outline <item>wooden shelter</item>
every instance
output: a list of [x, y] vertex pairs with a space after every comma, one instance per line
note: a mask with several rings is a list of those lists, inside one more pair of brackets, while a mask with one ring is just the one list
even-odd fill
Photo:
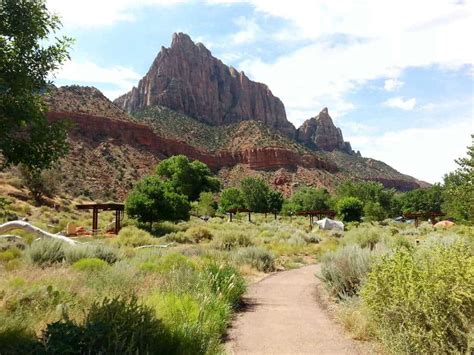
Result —
[[309, 216], [310, 226], [312, 227], [314, 223], [314, 218], [316, 215], [317, 219], [320, 219], [327, 217], [332, 219], [336, 216], [336, 212], [332, 210], [308, 210], [304, 211], [301, 211], [296, 213], [296, 215], [305, 216]]
[[419, 225], [420, 218], [423, 218], [430, 219], [433, 226], [436, 222], [436, 217], [440, 217], [445, 215], [445, 213], [439, 212], [413, 212], [411, 213], [404, 213], [403, 216], [407, 219], [414, 219], [415, 221], [415, 227], [418, 227]]
[[233, 215], [239, 212], [244, 212], [248, 213], [248, 221], [251, 222], [251, 211], [247, 209], [243, 208], [234, 208], [229, 210], [225, 212], [228, 213], [229, 213], [230, 218], [230, 222], [232, 222]]
[[121, 228], [121, 221], [124, 215], [125, 205], [121, 203], [89, 203], [85, 204], [79, 204], [75, 207], [80, 210], [92, 210], [93, 214], [92, 225], [92, 233], [95, 234], [98, 232], [98, 215], [100, 211], [115, 211], [115, 220], [114, 233], [117, 235]]

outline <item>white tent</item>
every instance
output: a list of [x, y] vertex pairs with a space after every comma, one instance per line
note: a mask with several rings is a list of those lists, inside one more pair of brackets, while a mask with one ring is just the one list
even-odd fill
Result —
[[328, 218], [324, 218], [315, 222], [318, 226], [319, 224], [319, 228], [323, 230], [337, 230], [344, 231], [344, 225], [342, 222], [333, 220]]

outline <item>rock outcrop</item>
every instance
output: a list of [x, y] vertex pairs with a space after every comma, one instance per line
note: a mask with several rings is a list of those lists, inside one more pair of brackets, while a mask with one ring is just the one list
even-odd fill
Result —
[[48, 118], [52, 121], [57, 121], [68, 119], [74, 123], [70, 134], [77, 138], [101, 142], [105, 137], [116, 145], [125, 145], [143, 149], [155, 155], [163, 158], [179, 154], [183, 154], [193, 159], [202, 161], [215, 171], [225, 167], [232, 167], [236, 165], [243, 164], [254, 170], [272, 170], [281, 168], [294, 169], [300, 166], [311, 169], [321, 169], [333, 173], [338, 170], [336, 165], [311, 154], [301, 154], [297, 152], [277, 147], [249, 148], [234, 152], [228, 151], [220, 151], [213, 154], [202, 151], [184, 142], [158, 136], [148, 125], [100, 116], [68, 112], [48, 112]]
[[339, 150], [343, 151], [349, 154], [355, 154], [351, 147], [350, 143], [344, 141], [341, 129], [335, 126], [328, 112], [328, 108], [324, 108], [318, 115], [305, 121], [302, 126], [298, 128], [296, 136], [297, 140], [312, 149], [316, 149], [328, 151]]
[[287, 120], [284, 106], [281, 100], [273, 95], [269, 88], [264, 84], [251, 81], [244, 73], [226, 65], [212, 55], [210, 51], [201, 43], [195, 44], [188, 35], [181, 33], [174, 33], [171, 48], [162, 48], [148, 72], [132, 90], [113, 101], [118, 106], [130, 113], [134, 113], [148, 106], [161, 105], [190, 116], [211, 125], [219, 125], [238, 122], [246, 120], [255, 120], [260, 121], [289, 137], [294, 138], [296, 130], [294, 126]]

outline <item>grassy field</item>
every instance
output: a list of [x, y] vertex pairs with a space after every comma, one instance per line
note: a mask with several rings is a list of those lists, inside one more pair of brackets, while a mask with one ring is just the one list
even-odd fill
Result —
[[[82, 246], [72, 247], [46, 240], [34, 241], [32, 236], [20, 231], [24, 243], [0, 243], [0, 347], [6, 353], [39, 349], [60, 352], [73, 348], [63, 333], [98, 341], [94, 336], [109, 339], [101, 343], [105, 352], [112, 350], [106, 346], [117, 346], [117, 339], [146, 339], [141, 346], [172, 348], [177, 353], [218, 353], [222, 351], [221, 339], [248, 284], [269, 272], [298, 267], [308, 263], [323, 262], [321, 277], [335, 302], [339, 321], [358, 339], [380, 342], [385, 352], [406, 353], [414, 352], [445, 353], [466, 349], [472, 326], [474, 303], [474, 227], [456, 226], [448, 230], [436, 230], [428, 223], [416, 228], [411, 225], [391, 222], [353, 224], [344, 232], [310, 230], [308, 220], [302, 217], [280, 217], [275, 221], [273, 215], [252, 214], [252, 223], [247, 222], [247, 214], [240, 214], [230, 223], [227, 218], [216, 217], [206, 222], [196, 218], [176, 224], [166, 222], [155, 225], [152, 234], [140, 229], [130, 220], [125, 220], [125, 226], [117, 237], [81, 237]], [[34, 208], [23, 202], [17, 202], [11, 207], [20, 217], [25, 216], [33, 223], [52, 232], [61, 231], [70, 220], [87, 227], [90, 223], [90, 214], [76, 212], [70, 204], [59, 211], [48, 207]], [[150, 325], [160, 337], [146, 335], [146, 330], [133, 323], [135, 318], [142, 319], [145, 313], [150, 319]], [[100, 322], [105, 322], [113, 334], [101, 334]], [[114, 217], [104, 214], [100, 217], [103, 226]], [[111, 319], [127, 319], [123, 326]]]

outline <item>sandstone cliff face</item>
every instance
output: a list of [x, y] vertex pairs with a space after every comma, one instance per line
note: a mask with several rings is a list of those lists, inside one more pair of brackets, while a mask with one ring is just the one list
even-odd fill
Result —
[[318, 115], [305, 121], [297, 131], [297, 140], [302, 143], [311, 148], [328, 151], [339, 150], [343, 151], [349, 154], [354, 154], [354, 153], [349, 142], [345, 142], [343, 138], [342, 131], [334, 125], [332, 119], [329, 115], [327, 108], [324, 108]]
[[310, 154], [303, 154], [277, 147], [257, 148], [251, 148], [233, 152], [229, 151], [221, 151], [211, 154], [200, 150], [183, 142], [166, 138], [156, 135], [150, 127], [143, 124], [100, 116], [67, 112], [48, 112], [48, 118], [53, 121], [69, 119], [75, 123], [70, 133], [75, 139], [80, 138], [100, 142], [105, 137], [116, 145], [126, 145], [140, 148], [160, 157], [168, 157], [174, 155], [183, 154], [194, 160], [199, 160], [207, 164], [211, 169], [216, 170], [241, 164], [248, 166], [248, 168], [258, 170], [270, 170], [282, 168], [295, 169], [299, 166], [335, 172], [338, 170], [336, 165]]
[[188, 35], [181, 33], [173, 34], [172, 44], [170, 48], [163, 47], [151, 66], [148, 72], [132, 90], [114, 101], [116, 105], [131, 113], [135, 112], [148, 106], [162, 105], [212, 125], [219, 125], [249, 120], [255, 120], [260, 121], [289, 137], [294, 138], [296, 130], [294, 126], [287, 120], [284, 106], [280, 99], [274, 96], [266, 85], [251, 81], [245, 74], [225, 65], [211, 54], [201, 43], [195, 44]]

